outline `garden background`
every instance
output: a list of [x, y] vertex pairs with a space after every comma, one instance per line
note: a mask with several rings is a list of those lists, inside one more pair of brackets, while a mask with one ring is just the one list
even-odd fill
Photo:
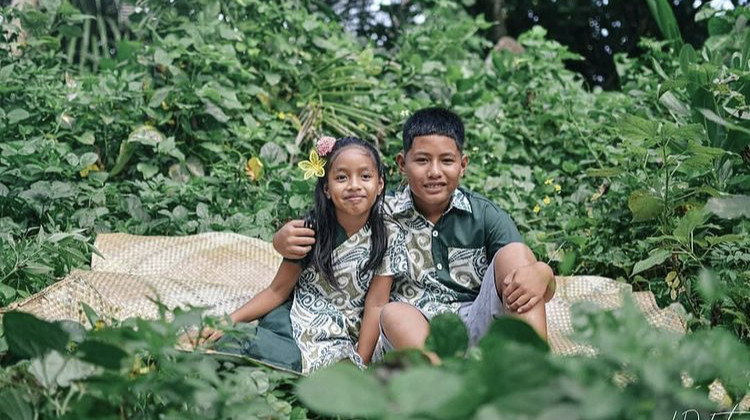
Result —
[[[75, 268], [87, 268], [98, 232], [122, 232], [147, 235], [185, 235], [208, 231], [230, 231], [268, 240], [276, 228], [311, 205], [311, 182], [304, 181], [296, 167], [318, 135], [356, 135], [377, 143], [387, 158], [400, 151], [400, 126], [412, 110], [431, 105], [449, 106], [466, 121], [469, 167], [463, 184], [491, 198], [512, 215], [532, 249], [560, 275], [592, 274], [610, 277], [653, 292], [662, 307], [678, 301], [685, 309], [691, 333], [682, 338], [652, 330], [630, 305], [608, 315], [581, 310], [577, 322], [579, 339], [601, 349], [600, 357], [556, 357], [512, 320], [464, 359], [464, 348], [451, 346], [455, 319], [439, 319], [429, 345], [447, 359], [442, 367], [429, 366], [415, 353], [362, 373], [341, 365], [301, 382], [286, 374], [172, 350], [178, 328], [199, 320], [199, 311], [178, 311], [176, 322], [134, 320], [107, 326], [90, 313], [96, 328], [87, 332], [65, 323], [48, 323], [16, 314], [4, 316], [0, 348], [0, 418], [22, 419], [44, 417], [182, 418], [315, 417], [323, 415], [412, 418], [661, 418], [693, 408], [707, 414], [720, 408], [707, 398], [709, 384], [719, 377], [728, 393], [723, 407], [733, 407], [750, 388], [750, 147], [750, 10], [743, 6], [721, 12], [704, 4], [693, 17], [705, 35], [685, 42], [671, 5], [665, 1], [646, 1], [657, 32], [638, 41], [638, 56], [614, 55], [616, 83], [603, 89], [572, 69], [583, 58], [549, 37], [542, 26], [534, 26], [517, 37], [523, 51], [496, 50], [486, 36], [493, 26], [468, 6], [450, 1], [418, 1], [417, 20], [380, 41], [358, 35], [320, 1], [141, 1], [131, 4], [47, 0], [34, 7], [0, 9], [3, 41], [0, 45], [0, 307], [38, 292]], [[392, 159], [387, 159], [391, 186], [400, 181]], [[486, 355], [498, 352], [507, 355], [500, 361]]]

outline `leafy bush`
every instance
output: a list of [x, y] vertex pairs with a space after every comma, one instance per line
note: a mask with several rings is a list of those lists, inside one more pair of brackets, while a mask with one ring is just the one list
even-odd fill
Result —
[[717, 402], [709, 400], [709, 386], [719, 377], [729, 393], [723, 404], [733, 407], [749, 389], [750, 373], [747, 365], [748, 349], [727, 332], [715, 330], [679, 337], [656, 330], [648, 324], [633, 303], [628, 303], [619, 311], [606, 313], [581, 311], [576, 322], [578, 339], [599, 349], [598, 356], [555, 357], [527, 324], [512, 318], [498, 319], [488, 333], [466, 357], [439, 343], [455, 344], [455, 340], [441, 340], [434, 335], [451, 331], [453, 336], [464, 324], [454, 315], [437, 316], [431, 323], [433, 350], [444, 357], [441, 366], [430, 366], [424, 358], [412, 357], [408, 354], [394, 355], [390, 363], [363, 372], [348, 364], [340, 364], [319, 372], [298, 382], [297, 393], [302, 401], [317, 413], [340, 417], [457, 419], [462, 418], [558, 418], [580, 419], [681, 418], [685, 412], [708, 417], [721, 409]]
[[296, 375], [245, 364], [237, 365], [237, 361], [176, 350], [178, 334], [188, 327], [201, 324], [201, 310], [178, 311], [168, 320], [164, 311], [160, 320], [148, 321], [133, 319], [107, 326], [93, 314], [91, 321], [95, 328], [86, 330], [79, 324], [71, 322], [48, 323], [25, 313], [11, 312], [4, 315], [3, 326], [8, 349], [19, 361], [12, 366], [0, 371], [0, 418], [18, 419], [39, 418], [184, 418], [305, 418], [305, 410], [295, 404], [290, 385]]

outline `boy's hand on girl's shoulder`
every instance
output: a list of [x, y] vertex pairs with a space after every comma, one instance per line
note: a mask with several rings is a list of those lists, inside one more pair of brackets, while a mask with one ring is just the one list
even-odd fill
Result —
[[315, 231], [305, 227], [305, 222], [301, 219], [289, 221], [275, 233], [272, 241], [274, 249], [281, 254], [284, 258], [291, 259], [303, 259], [310, 251], [315, 241]]
[[548, 294], [548, 287], [554, 280], [554, 275], [551, 269], [547, 264], [540, 262], [520, 267], [510, 273], [503, 281], [504, 285], [503, 292], [503, 299], [507, 307], [513, 311], [520, 314], [528, 311], [540, 302], [545, 302]]

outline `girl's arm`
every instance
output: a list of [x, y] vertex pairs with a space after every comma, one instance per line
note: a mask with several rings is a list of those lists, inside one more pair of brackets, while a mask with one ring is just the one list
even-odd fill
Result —
[[390, 294], [393, 281], [393, 276], [374, 276], [366, 295], [364, 312], [359, 339], [357, 346], [357, 352], [366, 364], [370, 362], [380, 334], [380, 324], [379, 326], [380, 313], [384, 305], [389, 302]]
[[290, 295], [302, 271], [300, 265], [287, 261], [282, 261], [271, 284], [252, 298], [245, 304], [233, 312], [230, 317], [233, 322], [251, 322], [265, 315], [283, 303]]

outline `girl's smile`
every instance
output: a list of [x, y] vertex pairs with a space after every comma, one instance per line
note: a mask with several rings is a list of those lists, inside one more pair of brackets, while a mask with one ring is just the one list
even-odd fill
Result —
[[350, 235], [362, 228], [368, 219], [371, 209], [384, 187], [384, 180], [379, 177], [376, 165], [368, 151], [358, 146], [352, 146], [340, 151], [335, 157], [327, 174], [327, 183], [324, 188], [325, 194], [333, 203], [338, 221]]

